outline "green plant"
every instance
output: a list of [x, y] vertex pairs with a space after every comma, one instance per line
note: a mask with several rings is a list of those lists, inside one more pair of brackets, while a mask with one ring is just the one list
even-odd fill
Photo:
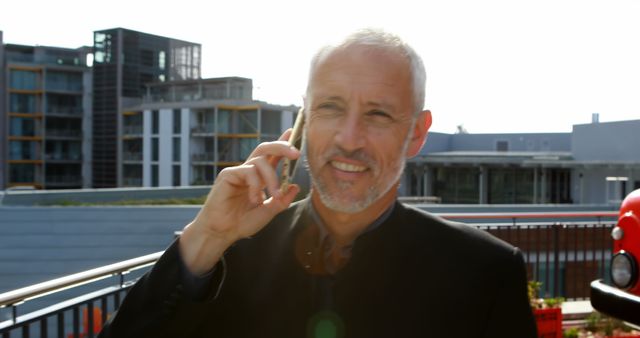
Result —
[[586, 322], [586, 330], [593, 332], [604, 332], [608, 336], [613, 335], [614, 331], [628, 332], [632, 330], [621, 321], [617, 319], [610, 317], [598, 312], [593, 312], [587, 317]]
[[572, 328], [565, 330], [563, 333], [563, 337], [566, 338], [578, 338], [579, 336], [580, 330], [577, 328]]
[[551, 298], [539, 298], [538, 296], [542, 283], [537, 281], [528, 281], [528, 293], [530, 304], [533, 309], [556, 308], [560, 307], [565, 300], [563, 297]]

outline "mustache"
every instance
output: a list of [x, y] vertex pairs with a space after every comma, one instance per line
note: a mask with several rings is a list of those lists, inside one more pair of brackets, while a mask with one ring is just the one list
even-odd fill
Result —
[[334, 157], [340, 157], [364, 163], [370, 167], [376, 167], [376, 161], [364, 151], [360, 149], [353, 151], [348, 151], [338, 146], [335, 146], [328, 150], [325, 154], [322, 154], [323, 159], [327, 161]]

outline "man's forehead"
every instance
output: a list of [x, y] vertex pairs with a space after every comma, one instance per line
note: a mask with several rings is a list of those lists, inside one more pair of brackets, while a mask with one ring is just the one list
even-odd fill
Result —
[[362, 90], [367, 93], [366, 100], [373, 105], [392, 105], [391, 101], [397, 101], [390, 97], [405, 94], [410, 94], [411, 82], [410, 68], [407, 60], [399, 52], [374, 46], [361, 46], [357, 45], [337, 49], [324, 56], [317, 64], [309, 79], [308, 92], [309, 99], [324, 99], [331, 98], [337, 101], [347, 99], [343, 96], [354, 90]]
[[393, 48], [381, 46], [360, 44], [353, 44], [345, 46], [328, 49], [319, 56], [314, 68], [313, 73], [329, 65], [330, 65], [365, 62], [375, 60], [384, 60], [401, 64], [409, 71], [409, 63], [407, 58], [402, 54], [400, 50]]

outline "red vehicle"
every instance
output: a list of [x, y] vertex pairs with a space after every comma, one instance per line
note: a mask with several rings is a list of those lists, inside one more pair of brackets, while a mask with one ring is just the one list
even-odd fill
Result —
[[610, 273], [613, 286], [605, 284], [601, 279], [591, 282], [591, 303], [594, 309], [633, 324], [640, 325], [640, 297], [639, 262], [640, 256], [640, 188], [629, 194], [622, 203], [617, 224], [612, 231], [612, 237], [614, 241]]

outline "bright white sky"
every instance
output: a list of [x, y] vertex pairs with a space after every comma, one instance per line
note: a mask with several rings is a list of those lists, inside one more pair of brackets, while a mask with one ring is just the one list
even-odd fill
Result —
[[548, 132], [569, 132], [573, 124], [590, 123], [592, 113], [600, 113], [600, 122], [640, 119], [640, 0], [503, 0], [444, 0], [440, 1], [374, 0], [284, 0], [158, 1], [112, 0], [104, 2], [35, 0], [29, 1], [5, 0], [0, 7], [0, 28], [4, 33], [4, 43], [74, 47], [92, 44], [92, 31], [120, 27], [195, 42], [202, 44], [202, 77], [233, 76], [251, 77], [254, 81], [254, 95], [257, 99], [280, 104], [301, 104], [306, 83], [309, 58], [318, 47], [361, 27], [379, 27], [398, 34], [410, 42], [424, 59], [427, 70], [427, 108], [432, 110], [434, 117], [433, 131], [453, 133], [461, 123], [471, 133]]

